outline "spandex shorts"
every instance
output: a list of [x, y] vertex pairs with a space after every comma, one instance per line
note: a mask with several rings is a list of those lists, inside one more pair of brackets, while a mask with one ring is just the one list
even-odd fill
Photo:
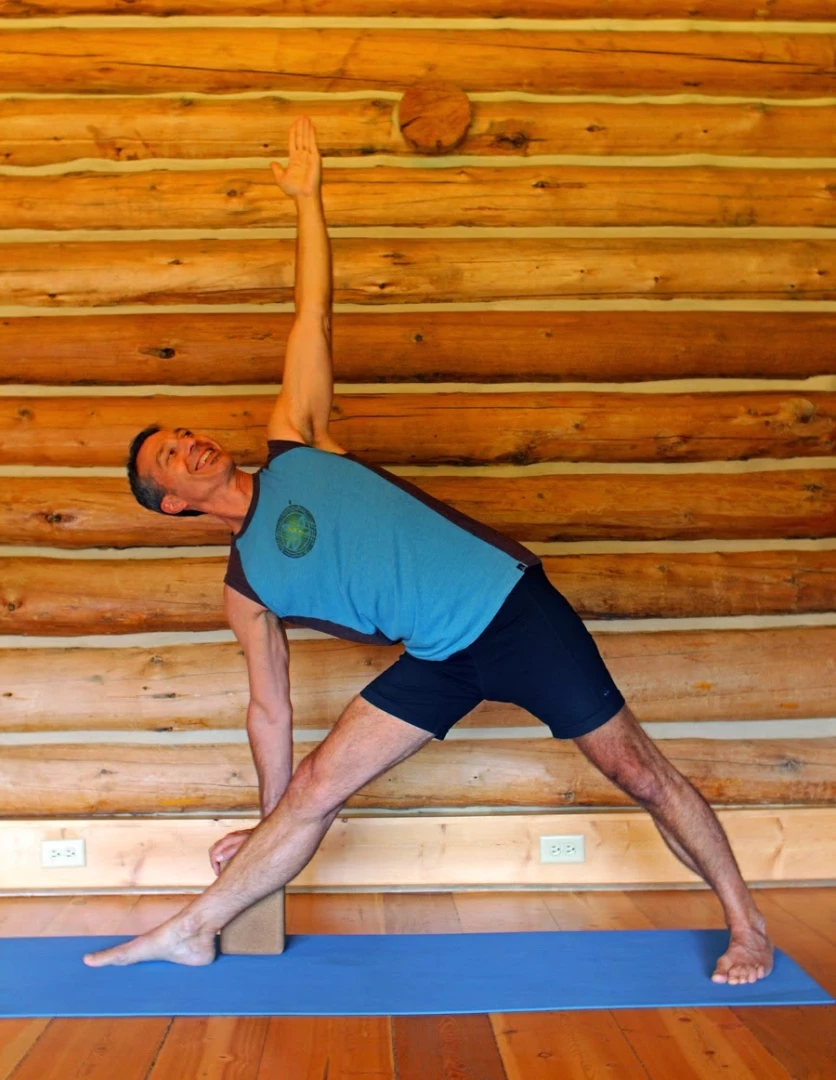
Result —
[[490, 624], [470, 646], [439, 662], [419, 659], [406, 652], [360, 692], [365, 701], [444, 740], [449, 729], [483, 700], [516, 703], [546, 724], [557, 738], [570, 739], [588, 733], [612, 718], [625, 703], [602, 659], [593, 638], [567, 600], [549, 582], [541, 563], [528, 568], [510, 593]]

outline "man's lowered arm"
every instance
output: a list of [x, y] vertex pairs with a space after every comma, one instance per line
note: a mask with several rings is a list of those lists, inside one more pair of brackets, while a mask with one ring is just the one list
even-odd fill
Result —
[[[292, 777], [292, 706], [290, 701], [287, 640], [283, 625], [276, 615], [226, 585], [224, 589], [225, 611], [228, 621], [244, 651], [248, 673], [250, 697], [247, 715], [247, 732], [258, 778], [261, 815], [265, 819], [279, 802]], [[231, 859], [254, 830], [246, 829], [227, 834], [210, 847], [210, 861], [216, 875], [221, 873], [224, 863]]]

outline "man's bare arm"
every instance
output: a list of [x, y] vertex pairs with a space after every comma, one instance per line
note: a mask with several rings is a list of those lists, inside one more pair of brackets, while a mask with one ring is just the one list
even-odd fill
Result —
[[327, 439], [333, 392], [331, 335], [332, 279], [331, 248], [326, 226], [321, 191], [321, 161], [311, 120], [301, 117], [290, 127], [289, 166], [283, 170], [276, 162], [271, 165], [276, 181], [284, 193], [295, 200], [297, 211], [297, 231], [295, 293], [296, 316], [287, 344], [281, 391], [268, 426], [268, 438], [292, 438], [295, 431], [306, 442], [313, 445]]
[[265, 818], [278, 803], [290, 781], [292, 773], [292, 710], [288, 667], [289, 655], [286, 633], [280, 620], [276, 615], [226, 585], [224, 591], [225, 612], [231, 627], [244, 651], [248, 672], [250, 699], [247, 714], [247, 731], [258, 776], [261, 814]]

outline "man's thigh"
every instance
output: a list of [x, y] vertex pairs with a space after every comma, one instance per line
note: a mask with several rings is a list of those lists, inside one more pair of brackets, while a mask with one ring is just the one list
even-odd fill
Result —
[[352, 699], [327, 737], [299, 766], [300, 780], [306, 783], [318, 802], [333, 803], [334, 808], [342, 806], [349, 797], [372, 780], [415, 753], [433, 738], [432, 734], [386, 712], [357, 695]]

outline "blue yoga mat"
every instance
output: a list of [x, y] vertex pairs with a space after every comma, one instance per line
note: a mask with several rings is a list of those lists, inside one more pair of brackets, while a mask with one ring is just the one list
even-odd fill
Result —
[[155, 961], [125, 967], [87, 968], [82, 954], [129, 940], [125, 937], [8, 938], [0, 941], [0, 1016], [11, 1017], [312, 1015], [325, 1016], [451, 1014], [680, 1006], [826, 1004], [834, 1000], [788, 956], [778, 951], [773, 974], [758, 984], [733, 987], [712, 984], [709, 977], [728, 940], [727, 931], [640, 930], [394, 935], [292, 935], [281, 957], [220, 956], [211, 966], [192, 968]]

